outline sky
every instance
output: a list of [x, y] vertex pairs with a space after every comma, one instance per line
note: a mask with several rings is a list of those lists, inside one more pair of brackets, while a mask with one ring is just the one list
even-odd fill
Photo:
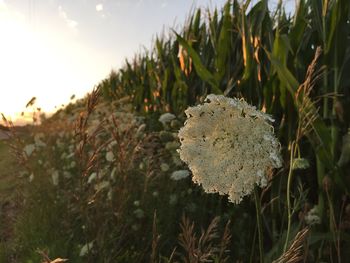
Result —
[[70, 97], [74, 94], [77, 98], [82, 97], [110, 73], [112, 69], [117, 70], [123, 65], [126, 58], [130, 59], [145, 48], [150, 48], [154, 36], [172, 28], [179, 29], [192, 9], [197, 7], [213, 9], [215, 7], [221, 8], [227, 0], [73, 0], [0, 0], [0, 113], [18, 123], [24, 119], [19, 115], [25, 109], [25, 105], [33, 96], [37, 97], [36, 105], [46, 112], [53, 112], [63, 104], [69, 103]]

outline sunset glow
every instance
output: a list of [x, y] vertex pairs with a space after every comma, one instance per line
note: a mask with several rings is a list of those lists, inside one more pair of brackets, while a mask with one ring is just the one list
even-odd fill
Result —
[[79, 96], [83, 96], [98, 80], [103, 78], [108, 72], [108, 66], [101, 70], [90, 67], [83, 63], [89, 55], [87, 50], [67, 37], [75, 34], [74, 30], [65, 34], [57, 34], [51, 33], [42, 28], [39, 30], [32, 27], [27, 21], [25, 17], [19, 13], [11, 10], [2, 2], [0, 9], [0, 33], [2, 37], [0, 44], [0, 70], [1, 74], [0, 83], [0, 111], [14, 121], [24, 120], [20, 113], [25, 110], [25, 106], [29, 99], [36, 95], [37, 99], [37, 106], [48, 112], [54, 111], [56, 107], [68, 102], [70, 97], [73, 93]]
[[78, 98], [82, 97], [104, 78], [108, 75], [112, 69], [117, 69], [123, 65], [125, 58], [131, 58], [146, 46], [150, 46], [154, 36], [162, 31], [175, 25], [174, 23], [183, 23], [191, 6], [198, 5], [206, 6], [210, 1], [192, 1], [182, 0], [175, 3], [167, 0], [151, 1], [116, 1], [88, 2], [84, 1], [68, 2], [57, 0], [46, 1], [40, 0], [0, 0], [0, 112], [17, 123], [23, 123], [24, 119], [21, 113], [26, 110], [25, 105], [33, 96], [37, 97], [37, 106], [47, 113], [53, 112], [64, 104], [68, 104], [73, 93]]

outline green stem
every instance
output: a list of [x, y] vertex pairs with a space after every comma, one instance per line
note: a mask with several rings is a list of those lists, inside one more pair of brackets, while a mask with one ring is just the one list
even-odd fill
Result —
[[293, 163], [295, 146], [295, 142], [293, 141], [291, 145], [290, 156], [290, 161], [288, 177], [287, 186], [287, 194], [286, 192], [287, 198], [287, 202], [288, 220], [287, 229], [286, 238], [284, 246], [284, 253], [287, 249], [288, 243], [289, 242], [291, 225], [292, 213], [290, 195], [291, 186], [293, 171]]
[[321, 220], [323, 219], [324, 209], [324, 205], [325, 201], [324, 200], [324, 195], [322, 186], [323, 184], [323, 180], [325, 176], [325, 168], [324, 164], [316, 154], [316, 165], [317, 171], [318, 189], [318, 209]]
[[259, 247], [260, 259], [260, 263], [263, 263], [264, 261], [264, 257], [263, 240], [263, 236], [261, 214], [261, 206], [260, 199], [258, 191], [257, 186], [255, 186], [254, 191], [255, 198], [255, 202], [257, 221], [258, 231]]

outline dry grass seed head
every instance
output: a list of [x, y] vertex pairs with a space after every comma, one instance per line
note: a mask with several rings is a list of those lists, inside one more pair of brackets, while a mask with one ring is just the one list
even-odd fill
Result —
[[302, 261], [304, 257], [303, 256], [303, 243], [305, 240], [309, 232], [309, 228], [305, 228], [300, 231], [297, 234], [294, 239], [294, 240], [286, 252], [281, 255], [281, 257], [274, 261], [272, 262], [275, 263], [297, 263]]

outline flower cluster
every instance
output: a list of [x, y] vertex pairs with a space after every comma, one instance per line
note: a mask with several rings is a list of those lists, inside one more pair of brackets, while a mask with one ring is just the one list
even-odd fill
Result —
[[181, 159], [187, 163], [193, 174], [193, 181], [203, 186], [205, 192], [217, 192], [223, 195], [227, 193], [231, 202], [239, 203], [243, 197], [251, 193], [255, 184], [264, 187], [267, 183], [267, 171], [272, 168], [282, 167], [282, 161], [280, 155], [280, 145], [273, 132], [273, 128], [269, 123], [275, 121], [268, 115], [258, 110], [243, 100], [228, 98], [223, 95], [207, 95], [206, 103], [193, 107], [188, 108], [185, 112], [188, 117], [184, 127], [180, 129], [179, 134], [181, 145], [179, 151]]

